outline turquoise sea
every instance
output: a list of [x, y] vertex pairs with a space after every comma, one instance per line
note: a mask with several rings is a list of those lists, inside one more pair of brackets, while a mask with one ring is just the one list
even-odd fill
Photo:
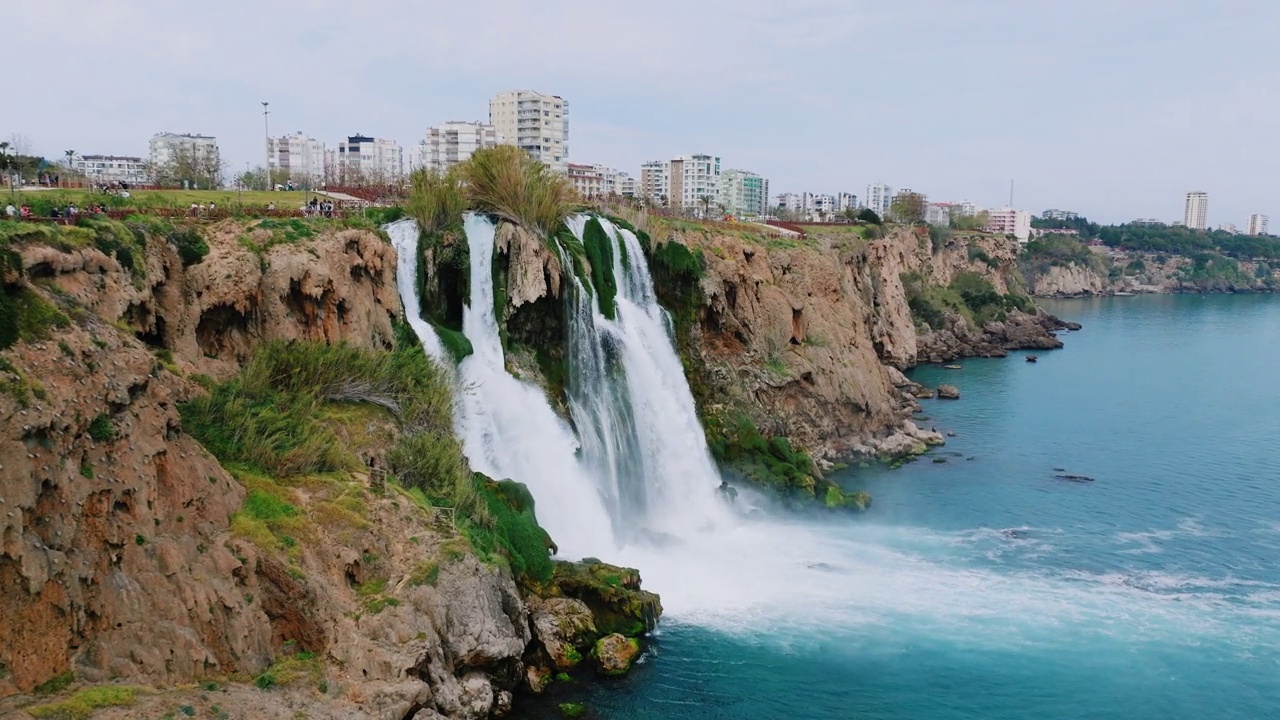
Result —
[[[585, 701], [598, 718], [983, 718], [1230, 719], [1280, 717], [1280, 317], [1280, 297], [1184, 295], [1046, 302], [1048, 310], [1085, 328], [1065, 335], [1066, 347], [1026, 364], [1019, 353], [1000, 360], [965, 360], [961, 371], [919, 367], [912, 377], [927, 384], [953, 383], [964, 393], [961, 401], [924, 401], [925, 425], [957, 433], [936, 455], [896, 470], [863, 470], [842, 479], [874, 494], [874, 507], [864, 516], [837, 518], [756, 513], [761, 529], [777, 529], [773, 551], [745, 559], [759, 568], [750, 583], [723, 597], [680, 587], [654, 588], [672, 598], [667, 616], [637, 670], [618, 682], [558, 685], [546, 700], [548, 717], [558, 701]], [[681, 548], [670, 548], [670, 563], [680, 563]], [[1092, 482], [1060, 479], [1061, 474], [1087, 476]]]

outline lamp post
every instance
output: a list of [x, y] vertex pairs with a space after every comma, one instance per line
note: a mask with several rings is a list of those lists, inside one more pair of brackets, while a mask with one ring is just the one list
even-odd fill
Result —
[[266, 143], [266, 162], [264, 169], [266, 176], [265, 189], [271, 190], [270, 171], [271, 144], [269, 134], [269, 126], [268, 122], [269, 110], [268, 111], [269, 102], [262, 101], [264, 120], [264, 135]]

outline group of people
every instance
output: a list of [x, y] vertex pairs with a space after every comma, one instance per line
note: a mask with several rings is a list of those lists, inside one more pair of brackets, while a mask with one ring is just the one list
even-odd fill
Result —
[[[53, 218], [74, 218], [79, 216], [82, 212], [90, 214], [103, 214], [107, 212], [106, 207], [98, 204], [92, 204], [83, 210], [73, 203], [63, 207], [52, 207], [46, 217]], [[10, 219], [17, 218], [23, 219], [35, 217], [29, 205], [24, 204], [20, 207], [16, 207], [10, 202], [5, 209], [5, 216]]]
[[322, 216], [328, 218], [333, 217], [335, 206], [334, 202], [330, 200], [321, 201], [317, 198], [313, 198], [302, 208], [305, 215], [312, 216]]

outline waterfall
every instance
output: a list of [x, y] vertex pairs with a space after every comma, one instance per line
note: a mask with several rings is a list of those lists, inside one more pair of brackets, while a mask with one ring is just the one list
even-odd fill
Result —
[[[720, 524], [727, 516], [716, 492], [720, 478], [707, 449], [691, 393], [671, 337], [669, 320], [657, 300], [642, 248], [634, 234], [597, 217], [612, 246], [612, 269], [618, 288], [614, 319], [608, 318], [576, 279], [570, 330], [571, 372], [570, 409], [583, 441], [583, 461], [601, 481], [615, 531], [625, 541], [684, 539], [691, 533]], [[572, 216], [566, 224], [578, 239], [583, 241], [588, 216]]]
[[[569, 425], [554, 412], [541, 389], [517, 379], [507, 372], [495, 314], [491, 266], [493, 260], [495, 227], [484, 215], [467, 214], [464, 225], [469, 247], [471, 298], [464, 312], [463, 329], [474, 350], [457, 368], [458, 389], [455, 407], [455, 428], [472, 469], [495, 478], [510, 478], [527, 485], [535, 498], [539, 523], [548, 531], [566, 557], [578, 557], [605, 553], [615, 547], [612, 529], [598, 487], [577, 459], [578, 443]], [[440, 363], [451, 363], [430, 325], [417, 316], [416, 262], [417, 227], [411, 223], [387, 226], [401, 259], [397, 277], [403, 303], [428, 353]]]

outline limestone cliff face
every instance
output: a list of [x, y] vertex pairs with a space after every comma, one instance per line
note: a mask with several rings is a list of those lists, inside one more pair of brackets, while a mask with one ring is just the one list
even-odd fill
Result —
[[176, 405], [201, 390], [185, 373], [229, 375], [261, 340], [293, 338], [377, 348], [391, 345], [391, 319], [399, 314], [394, 250], [374, 233], [346, 229], [255, 254], [237, 240], [253, 230], [228, 222], [208, 230], [209, 255], [187, 268], [163, 237], [148, 240], [144, 282], [95, 249], [64, 250], [35, 244], [15, 248], [22, 256], [27, 286], [67, 312], [73, 322], [41, 342], [19, 342], [0, 355], [6, 369], [0, 394], [0, 715], [16, 714], [33, 688], [65, 674], [85, 683], [122, 681], [158, 689], [120, 716], [157, 717], [198, 701], [194, 690], [166, 689], [204, 679], [248, 679], [299, 651], [316, 656], [300, 683], [268, 693], [233, 685], [212, 702], [243, 717], [287, 717], [480, 718], [508, 713], [535, 644], [528, 611], [508, 571], [479, 563], [452, 523], [357, 475], [342, 484], [320, 478], [290, 491], [308, 521], [292, 548], [265, 548], [231, 526], [247, 490], [183, 430]]
[[1030, 292], [1037, 297], [1064, 298], [1128, 294], [1227, 292], [1275, 292], [1280, 286], [1280, 268], [1251, 261], [1214, 261], [1222, 263], [1211, 268], [1197, 269], [1192, 259], [1184, 256], [1117, 250], [1095, 249], [1117, 272], [1108, 273], [1097, 268], [1071, 264], [1023, 268]]
[[1031, 316], [1012, 314], [1007, 324], [973, 331], [969, 344], [955, 338], [954, 328], [922, 332], [913, 320], [901, 276], [916, 272], [933, 284], [946, 285], [962, 272], [979, 273], [1003, 293], [1010, 291], [1008, 280], [1016, 263], [1017, 247], [1013, 240], [983, 235], [956, 236], [935, 249], [922, 228], [894, 227], [881, 239], [866, 241], [851, 235], [817, 233], [803, 240], [779, 238], [768, 240], [746, 234], [678, 232], [673, 239], [703, 251], [708, 273], [702, 283], [705, 302], [699, 325], [701, 359], [706, 365], [704, 396], [718, 404], [747, 410], [763, 428], [787, 437], [821, 457], [878, 448], [887, 434], [913, 443], [924, 440], [907, 419], [916, 407], [896, 370], [934, 359], [940, 346], [955, 354], [1003, 354], [1003, 347], [1038, 342], [1045, 347], [1056, 346], [1052, 335]]
[[1030, 273], [1027, 278], [1029, 289], [1036, 297], [1076, 297], [1107, 294], [1112, 288], [1109, 278], [1092, 268], [1075, 265], [1063, 266], [1055, 265], [1048, 268], [1047, 272], [1040, 274]]

